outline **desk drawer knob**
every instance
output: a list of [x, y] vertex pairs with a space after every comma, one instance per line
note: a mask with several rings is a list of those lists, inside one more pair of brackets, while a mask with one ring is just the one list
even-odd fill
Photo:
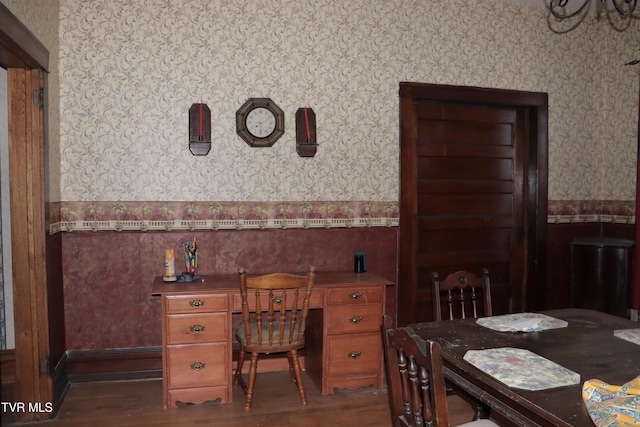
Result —
[[201, 370], [202, 368], [203, 370], [206, 365], [206, 364], [202, 362], [194, 362], [190, 364], [191, 369], [197, 371]]
[[356, 300], [360, 299], [363, 295], [363, 293], [361, 292], [353, 292], [349, 294], [349, 296], [352, 300]]
[[204, 306], [205, 302], [204, 300], [197, 299], [189, 301], [189, 305], [192, 307], [197, 308]]
[[353, 316], [349, 317], [349, 322], [353, 324], [357, 324], [363, 321], [363, 317], [361, 316]]
[[347, 356], [352, 359], [356, 359], [360, 357], [361, 356], [361, 352], [359, 351], [351, 351], [347, 353]]
[[205, 326], [203, 325], [192, 325], [190, 326], [189, 327], [190, 331], [195, 334], [198, 334], [204, 331], [205, 330]]

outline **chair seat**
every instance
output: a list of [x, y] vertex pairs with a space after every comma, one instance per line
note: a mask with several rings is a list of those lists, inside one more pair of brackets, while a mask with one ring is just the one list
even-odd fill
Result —
[[499, 427], [499, 425], [492, 421], [487, 419], [481, 419], [479, 420], [478, 420], [463, 424], [458, 426], [459, 427]]
[[[247, 342], [244, 324], [239, 326], [236, 331], [236, 337], [239, 343], [247, 348], [248, 352], [253, 350], [258, 351], [267, 352], [271, 349], [277, 349], [277, 351], [283, 351], [283, 346], [288, 349], [295, 348], [302, 348], [304, 345], [304, 341], [298, 341], [294, 339], [291, 343], [287, 342], [290, 335], [290, 329], [289, 324], [285, 325], [283, 333], [284, 337], [282, 345], [280, 341], [281, 332], [279, 328], [274, 327], [271, 344], [267, 339], [260, 344], [258, 341], [258, 336], [269, 337], [268, 324], [263, 324], [261, 333], [255, 323], [251, 323], [250, 325], [252, 341], [250, 345]], [[297, 324], [294, 328], [294, 332], [293, 337], [297, 337], [299, 328]]]

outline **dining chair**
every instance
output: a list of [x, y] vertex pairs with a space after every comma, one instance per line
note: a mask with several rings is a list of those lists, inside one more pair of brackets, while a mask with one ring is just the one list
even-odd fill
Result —
[[[394, 328], [392, 318], [387, 315], [383, 315], [383, 338], [392, 421], [394, 426], [398, 427], [402, 426], [421, 427], [427, 426], [440, 427], [450, 427], [444, 376], [442, 370], [442, 360], [440, 354], [440, 345], [434, 341], [426, 341], [421, 338], [409, 327]], [[493, 421], [486, 419], [482, 419], [463, 424], [459, 427], [493, 427], [498, 426]]]
[[466, 271], [457, 271], [449, 275], [441, 282], [437, 272], [432, 272], [433, 290], [432, 300], [434, 320], [438, 321], [443, 320], [442, 311], [442, 299], [445, 299], [448, 311], [448, 319], [452, 320], [455, 319], [471, 317], [476, 318], [485, 316], [492, 316], [491, 293], [489, 274], [487, 269], [483, 268], [481, 277], [476, 276], [474, 273]]
[[[306, 275], [297, 275], [286, 273], [272, 273], [248, 278], [244, 269], [239, 270], [240, 289], [242, 301], [242, 324], [236, 329], [236, 337], [241, 346], [233, 383], [241, 386], [246, 395], [245, 411], [250, 411], [253, 397], [257, 371], [258, 358], [260, 354], [287, 353], [291, 379], [297, 386], [302, 406], [308, 405], [301, 374], [298, 352], [305, 344], [304, 338], [306, 322], [315, 275], [315, 267], [310, 267]], [[252, 354], [248, 375], [248, 385], [243, 382], [242, 371], [246, 353]]]
[[[482, 267], [482, 274], [481, 278], [468, 271], [457, 271], [446, 276], [441, 282], [437, 272], [432, 272], [433, 290], [432, 300], [434, 320], [439, 321], [443, 320], [442, 310], [443, 306], [443, 299], [446, 303], [446, 311], [448, 320], [492, 316], [492, 311], [490, 282], [488, 269]], [[487, 418], [491, 410], [479, 401], [464, 394], [460, 394], [473, 408], [475, 419]], [[446, 390], [448, 395], [457, 394], [457, 390], [447, 381]]]

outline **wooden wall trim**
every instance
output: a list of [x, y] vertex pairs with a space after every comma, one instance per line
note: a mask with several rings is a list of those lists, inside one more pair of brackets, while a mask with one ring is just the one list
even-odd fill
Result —
[[4, 68], [31, 68], [36, 69], [40, 68], [48, 71], [49, 63], [49, 53], [47, 49], [9, 9], [4, 4], [0, 3], [0, 53], [0, 65]]
[[402, 98], [427, 98], [431, 100], [436, 100], [448, 102], [455, 102], [476, 103], [482, 105], [486, 104], [487, 97], [490, 97], [493, 103], [497, 105], [515, 105], [514, 98], [517, 99], [517, 106], [537, 107], [548, 104], [548, 94], [541, 92], [522, 91], [518, 90], [462, 86], [430, 84], [432, 83], [400, 82], [399, 95]]
[[[34, 103], [34, 92], [46, 91], [45, 73], [49, 65], [49, 52], [39, 40], [5, 6], [0, 4], [0, 66], [7, 68], [8, 99], [9, 159], [11, 188], [10, 195], [11, 205], [14, 300], [14, 320], [16, 332], [15, 359], [15, 375], [19, 380], [14, 383], [13, 394], [15, 401], [31, 401], [50, 402], [54, 400], [49, 354], [48, 304], [46, 268], [47, 259], [45, 238], [47, 233], [45, 216], [46, 184], [44, 108]], [[18, 421], [25, 422], [49, 418], [51, 413], [25, 413], [18, 415]]]
[[51, 417], [56, 417], [59, 411], [63, 401], [71, 385], [69, 378], [66, 372], [68, 359], [66, 354], [63, 354], [56, 365], [51, 375], [52, 383], [52, 391], [54, 411]]
[[[7, 72], [9, 106], [8, 111], [10, 179], [11, 183], [10, 199], [13, 265], [14, 316], [16, 343], [16, 377], [20, 379], [14, 385], [14, 396], [17, 401], [53, 401], [49, 363], [49, 338], [46, 263], [46, 236], [44, 180], [44, 113], [42, 108], [33, 102], [33, 92], [42, 90], [44, 85], [44, 71], [37, 69], [33, 70], [10, 68]], [[48, 415], [38, 413], [23, 413], [20, 421], [36, 421]]]
[[[92, 350], [68, 350], [56, 371], [65, 376], [55, 375], [61, 389], [75, 383], [98, 381], [138, 380], [143, 379], [162, 379], [163, 375], [162, 366], [162, 346], [157, 346], [146, 347]], [[287, 371], [288, 367], [287, 359], [281, 354], [266, 355], [264, 360], [261, 359], [261, 372]], [[239, 347], [234, 346], [233, 359], [234, 365], [237, 361]], [[303, 367], [305, 362], [304, 348], [299, 354]]]
[[71, 350], [66, 353], [66, 370], [69, 383], [97, 381], [129, 380], [134, 379], [162, 379], [162, 347], [154, 347], [96, 350]]

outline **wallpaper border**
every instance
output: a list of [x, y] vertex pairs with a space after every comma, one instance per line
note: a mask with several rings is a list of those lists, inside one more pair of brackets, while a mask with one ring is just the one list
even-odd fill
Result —
[[393, 227], [398, 226], [398, 203], [385, 201], [324, 201], [318, 202], [296, 201], [272, 202], [170, 202], [147, 201], [126, 202], [104, 201], [100, 202], [62, 202], [52, 208], [52, 212], [57, 212], [56, 217], [51, 220], [50, 233], [78, 231], [127, 231], [222, 230], [310, 228]]
[[588, 223], [597, 222], [602, 223], [635, 224], [635, 201], [605, 200], [557, 200], [548, 202], [548, 218], [547, 222], [550, 224], [563, 223]]
[[[397, 227], [399, 223], [399, 207], [397, 201], [335, 201], [233, 202], [186, 202], [139, 201], [133, 202], [101, 201], [97, 202], [57, 202], [51, 204], [52, 218], [49, 233], [84, 231], [160, 231], [183, 230], [226, 230], [307, 228]], [[635, 224], [635, 201], [599, 200], [559, 200], [549, 201], [547, 222], [551, 224], [564, 223], [586, 223], [597, 222]]]

